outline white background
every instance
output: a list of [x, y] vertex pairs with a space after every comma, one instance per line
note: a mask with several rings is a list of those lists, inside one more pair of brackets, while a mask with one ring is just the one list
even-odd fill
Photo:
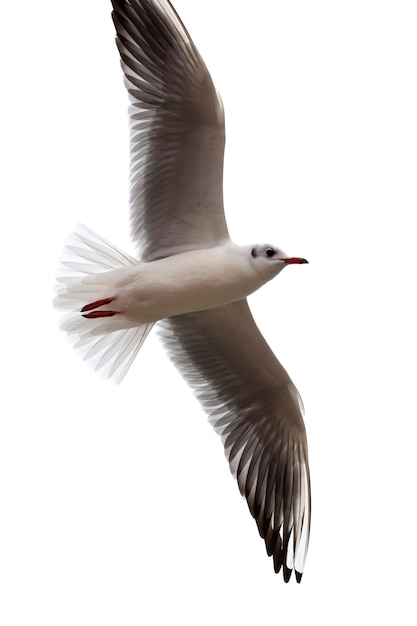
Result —
[[290, 254], [308, 257], [311, 265], [291, 267], [249, 300], [258, 324], [297, 385], [305, 402], [313, 488], [313, 520], [310, 552], [302, 585], [286, 584], [277, 576], [224, 460], [222, 447], [194, 398], [167, 359], [155, 336], [149, 337], [126, 379], [119, 388], [100, 379], [77, 358], [59, 331], [51, 302], [56, 263], [64, 237], [79, 220], [132, 253], [127, 218], [127, 104], [110, 15], [110, 2], [99, 0], [64, 2], [22, 0], [3, 6], [1, 46], [1, 218], [2, 414], [0, 420], [0, 621], [2, 625], [82, 626], [183, 624], [305, 624], [338, 625], [392, 623], [415, 625], [416, 491], [416, 303], [417, 11], [415, 1], [327, 0], [178, 0], [174, 3], [205, 59], [223, 99], [227, 118], [225, 197], [230, 232], [238, 242], [271, 241]]

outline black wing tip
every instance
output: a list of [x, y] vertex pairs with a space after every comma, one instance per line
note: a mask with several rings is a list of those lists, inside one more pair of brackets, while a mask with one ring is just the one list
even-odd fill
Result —
[[[284, 583], [288, 583], [290, 580], [292, 575], [293, 569], [286, 567], [284, 560], [285, 556], [282, 552], [278, 557], [274, 555], [274, 570], [276, 574], [280, 573], [282, 567]], [[303, 572], [299, 572], [294, 567], [295, 578], [297, 583], [301, 583]]]
[[284, 564], [283, 569], [283, 574], [284, 582], [287, 583], [288, 583], [291, 577], [292, 573], [293, 570], [289, 568]]
[[[293, 570], [289, 568], [284, 565], [283, 570], [283, 574], [284, 582], [287, 583], [290, 581], [292, 574]], [[300, 572], [294, 569], [295, 577], [297, 584], [301, 583], [303, 572]]]

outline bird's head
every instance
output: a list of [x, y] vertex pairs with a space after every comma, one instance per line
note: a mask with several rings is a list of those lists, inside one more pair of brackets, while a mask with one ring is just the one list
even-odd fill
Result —
[[270, 276], [271, 278], [275, 276], [288, 265], [295, 264], [304, 264], [309, 262], [305, 258], [297, 257], [290, 257], [277, 247], [269, 244], [258, 244], [249, 248], [252, 259], [252, 262], [260, 272]]

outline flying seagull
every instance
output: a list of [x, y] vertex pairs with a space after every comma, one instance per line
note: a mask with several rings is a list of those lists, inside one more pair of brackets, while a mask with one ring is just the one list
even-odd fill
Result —
[[187, 30], [168, 0], [112, 0], [117, 45], [129, 97], [130, 147], [130, 215], [132, 236], [139, 249], [139, 259], [132, 258], [81, 224], [68, 238], [61, 254], [54, 305], [66, 311], [60, 325], [86, 361], [106, 377], [120, 383], [154, 324], [158, 322], [169, 356], [193, 390], [223, 442], [227, 458], [277, 572], [282, 569], [286, 583], [294, 569], [297, 582], [301, 581], [309, 541], [311, 500], [307, 446], [301, 399], [289, 376], [274, 355], [253, 320], [246, 297], [274, 277], [288, 265], [307, 263], [306, 259], [288, 256], [273, 244], [237, 245], [230, 240], [224, 214], [222, 186], [225, 131], [223, 106], [208, 71]]

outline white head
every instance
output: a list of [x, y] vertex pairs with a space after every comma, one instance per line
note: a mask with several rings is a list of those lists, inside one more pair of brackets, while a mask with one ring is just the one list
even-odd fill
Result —
[[298, 257], [290, 257], [277, 247], [269, 244], [259, 244], [249, 247], [249, 250], [254, 268], [269, 280], [275, 276], [288, 265], [293, 264], [300, 264], [309, 263], [306, 259]]

